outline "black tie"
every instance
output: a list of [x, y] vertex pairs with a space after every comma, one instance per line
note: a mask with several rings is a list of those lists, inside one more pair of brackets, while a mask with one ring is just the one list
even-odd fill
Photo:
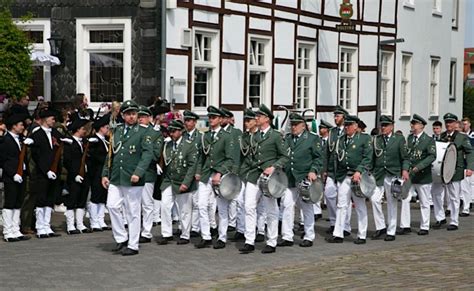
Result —
[[346, 143], [346, 145], [350, 145], [352, 142], [352, 138], [350, 137], [348, 137]]
[[389, 140], [389, 136], [385, 135], [384, 137], [385, 143], [385, 145], [388, 144]]
[[293, 142], [296, 144], [298, 140], [298, 136], [297, 135], [293, 135]]
[[340, 127], [338, 130], [338, 136], [341, 136], [342, 134], [342, 130]]
[[260, 133], [261, 133], [261, 138], [263, 138], [265, 134], [262, 130]]
[[127, 126], [125, 126], [124, 133], [125, 136], [128, 132], [129, 128], [128, 126]]
[[217, 132], [213, 131], [211, 133], [211, 139], [214, 140], [215, 134]]
[[322, 139], [322, 146], [324, 147], [326, 144], [326, 140], [324, 139]]
[[173, 151], [176, 151], [177, 147], [177, 142], [175, 141], [173, 141]]
[[417, 141], [418, 137], [416, 136], [414, 136], [413, 143], [415, 145]]

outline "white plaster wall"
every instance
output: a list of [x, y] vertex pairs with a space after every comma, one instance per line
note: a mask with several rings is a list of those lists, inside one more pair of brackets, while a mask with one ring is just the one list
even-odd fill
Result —
[[294, 59], [295, 56], [294, 51], [295, 25], [292, 23], [277, 21], [275, 24], [275, 58], [279, 58]]
[[167, 55], [166, 60], [167, 65], [166, 76], [166, 98], [168, 101], [171, 95], [170, 77], [174, 77], [176, 79], [183, 79], [187, 80], [186, 85], [181, 87], [174, 86], [174, 93], [173, 97], [177, 103], [187, 103], [187, 86], [189, 86], [188, 73], [188, 57], [179, 55]]
[[363, 106], [366, 105], [376, 105], [377, 77], [377, 72], [369, 72], [363, 71], [359, 73], [359, 100], [359, 105]]
[[233, 60], [223, 59], [222, 62], [222, 100], [221, 98], [223, 104], [244, 104], [243, 92], [245, 73], [245, 62], [241, 60]]
[[166, 15], [167, 26], [166, 33], [166, 44], [167, 48], [171, 48], [182, 49], [181, 45], [182, 31], [183, 28], [188, 28], [188, 9], [182, 8], [177, 8], [175, 9], [168, 9]]
[[273, 99], [274, 97], [273, 103], [280, 105], [292, 105], [293, 101], [293, 88], [294, 84], [293, 79], [293, 72], [294, 66], [286, 64], [275, 64], [274, 79], [274, 94]]
[[337, 105], [337, 86], [338, 82], [337, 78], [338, 70], [319, 68], [318, 71], [318, 78], [317, 82], [318, 86], [318, 100], [317, 105]]
[[223, 28], [224, 32], [223, 37], [223, 51], [225, 52], [239, 54], [245, 54], [245, 17], [243, 16], [233, 15], [229, 16], [225, 15], [224, 18]]
[[318, 44], [319, 42], [319, 51], [318, 60], [321, 62], [338, 62], [338, 32], [320, 30]]

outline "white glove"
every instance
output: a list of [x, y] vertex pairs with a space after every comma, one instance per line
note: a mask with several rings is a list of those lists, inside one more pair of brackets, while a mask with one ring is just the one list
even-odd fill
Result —
[[70, 144], [74, 143], [73, 142], [73, 140], [68, 138], [61, 138], [60, 140], [65, 143]]
[[16, 174], [15, 174], [13, 178], [14, 182], [21, 184], [23, 181], [22, 177], [20, 175]]
[[164, 140], [165, 144], [167, 142], [170, 142], [172, 140], [171, 137], [166, 137]]
[[55, 173], [51, 171], [48, 171], [47, 174], [48, 179], [53, 180], [55, 180], [57, 178]]
[[87, 140], [90, 142], [95, 143], [99, 141], [99, 139], [95, 137], [92, 137]]
[[78, 175], [75, 177], [75, 181], [78, 183], [82, 183], [84, 179], [82, 176]]
[[34, 143], [34, 140], [30, 138], [27, 138], [22, 142], [26, 145], [30, 145]]
[[156, 168], [157, 174], [160, 175], [164, 172], [163, 171], [159, 165], [158, 163], [156, 166]]

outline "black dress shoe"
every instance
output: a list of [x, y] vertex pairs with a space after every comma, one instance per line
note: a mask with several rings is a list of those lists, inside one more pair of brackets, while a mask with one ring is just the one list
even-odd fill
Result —
[[80, 231], [76, 229], [76, 230], [67, 231], [68, 236], [69, 235], [74, 235], [82, 233]]
[[411, 233], [411, 228], [398, 228], [400, 229], [396, 231], [396, 234], [399, 235], [403, 235]]
[[218, 229], [216, 228], [211, 228], [210, 231], [212, 237], [217, 237], [218, 235]]
[[451, 231], [458, 230], [458, 226], [454, 225], [452, 225], [452, 224], [448, 226], [447, 229], [449, 231]]
[[390, 235], [386, 235], [386, 238], [385, 236], [384, 241], [394, 241], [395, 240], [395, 236]]
[[268, 245], [266, 245], [264, 249], [261, 252], [262, 254], [275, 253], [276, 249], [275, 247], [272, 247]]
[[470, 216], [470, 213], [460, 213], [459, 216], [462, 217], [466, 217]]
[[139, 241], [139, 243], [149, 243], [151, 242], [151, 238], [147, 238], [147, 237], [140, 236]]
[[101, 228], [92, 228], [92, 231], [95, 232], [102, 232], [105, 231]]
[[52, 237], [59, 237], [62, 235], [57, 233], [52, 232], [52, 233], [47, 234], [47, 236], [51, 238]]
[[172, 241], [173, 239], [173, 237], [160, 237], [158, 238], [157, 239], [157, 244], [160, 245], [167, 245], [169, 241]]
[[329, 243], [343, 243], [343, 238], [333, 236], [330, 238], [326, 238], [325, 240]]
[[371, 239], [375, 240], [380, 239], [381, 239], [384, 234], [386, 234], [386, 228], [379, 230], [377, 230], [371, 237]]
[[226, 243], [221, 240], [217, 240], [213, 247], [215, 249], [221, 249], [225, 248], [226, 244]]
[[227, 231], [230, 232], [232, 232], [236, 230], [236, 227], [232, 226], [228, 226], [228, 227]]
[[278, 242], [277, 246], [279, 247], [283, 247], [292, 246], [294, 245], [294, 242], [292, 241], [284, 240], [280, 240], [282, 241]]
[[326, 234], [332, 234], [334, 231], [334, 226], [331, 226], [326, 230]]
[[80, 230], [80, 233], [92, 233], [92, 231], [90, 229], [86, 228], [82, 230]]
[[20, 241], [24, 241], [32, 239], [30, 238], [32, 237], [23, 235], [18, 237], [17, 237]]
[[245, 239], [245, 238], [244, 234], [240, 232], [236, 232], [232, 240], [235, 241], [244, 241]]
[[302, 247], [309, 247], [313, 246], [313, 242], [308, 240], [302, 240], [304, 241], [300, 243], [299, 246]]
[[354, 244], [360, 245], [361, 244], [366, 244], [366, 239], [357, 238], [354, 242]]
[[104, 231], [108, 231], [112, 230], [112, 228], [108, 226], [104, 227], [102, 227], [103, 232]]
[[440, 221], [436, 221], [436, 222], [432, 227], [435, 229], [440, 229], [442, 225], [447, 223], [446, 219], [444, 219]]
[[181, 238], [177, 241], [177, 245], [182, 245], [189, 244], [190, 242], [190, 240]]
[[124, 241], [126, 242], [118, 243], [117, 243], [115, 248], [111, 251], [113, 252], [117, 252], [116, 253], [120, 252], [125, 248], [127, 248], [128, 242], [129, 241]]
[[199, 249], [206, 248], [212, 245], [212, 240], [206, 240], [202, 239], [199, 243], [194, 246]]
[[244, 254], [247, 254], [253, 252], [255, 250], [255, 246], [248, 244], [244, 244], [244, 246], [243, 247], [239, 249], [239, 253], [240, 252]]
[[191, 231], [190, 233], [190, 237], [194, 238], [195, 237], [200, 237], [200, 233], [195, 231]]
[[130, 256], [139, 254], [139, 251], [138, 250], [134, 250], [129, 248], [125, 248], [122, 252], [122, 256]]
[[351, 232], [347, 231], [343, 231], [344, 238], [345, 237], [351, 236]]
[[4, 238], [4, 241], [7, 242], [18, 242], [21, 240], [18, 238]]
[[37, 237], [39, 239], [43, 239], [48, 238], [50, 237], [46, 234], [38, 234]]
[[422, 230], [419, 230], [417, 234], [420, 235], [428, 235], [429, 233], [429, 231], [427, 230], [420, 229]]
[[322, 218], [322, 214], [315, 214], [314, 216], [314, 220], [317, 221], [317, 220]]
[[265, 240], [265, 236], [262, 234], [257, 234], [255, 241], [256, 242], [263, 242]]

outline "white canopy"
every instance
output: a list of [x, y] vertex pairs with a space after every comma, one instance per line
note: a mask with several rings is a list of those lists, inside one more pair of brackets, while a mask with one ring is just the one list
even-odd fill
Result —
[[30, 56], [30, 58], [33, 62], [35, 66], [50, 66], [59, 65], [61, 64], [60, 59], [56, 57], [46, 53], [39, 51], [33, 51]]

